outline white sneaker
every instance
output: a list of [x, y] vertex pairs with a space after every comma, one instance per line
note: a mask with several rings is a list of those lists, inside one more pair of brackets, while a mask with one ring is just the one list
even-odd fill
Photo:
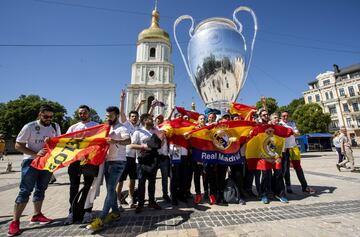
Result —
[[90, 223], [92, 221], [93, 217], [92, 213], [90, 212], [85, 212], [82, 222], [82, 224]]
[[130, 208], [135, 208], [136, 206], [133, 199], [131, 198], [130, 197], [127, 201], [128, 204]]
[[73, 223], [73, 215], [71, 212], [66, 219], [63, 224], [66, 225], [74, 224]]

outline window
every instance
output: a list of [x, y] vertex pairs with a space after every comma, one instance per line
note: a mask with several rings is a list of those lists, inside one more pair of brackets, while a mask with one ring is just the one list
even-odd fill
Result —
[[308, 103], [312, 103], [312, 96], [308, 96]]
[[358, 112], [359, 111], [359, 107], [357, 102], [353, 103], [352, 105], [354, 112]]
[[[340, 96], [345, 96], [345, 92], [344, 88], [340, 88], [339, 91]], [[359, 83], [359, 85], [360, 85], [360, 84]]]
[[334, 129], [339, 127], [339, 123], [338, 120], [333, 120], [335, 121], [331, 121], [330, 126], [330, 127]]
[[329, 109], [329, 113], [332, 114], [332, 115], [337, 113], [336, 108], [336, 106], [329, 106], [328, 109]]
[[344, 102], [343, 107], [344, 112], [350, 112], [349, 107], [347, 103], [345, 103]]
[[329, 85], [330, 83], [330, 79], [325, 80], [323, 82], [323, 86]]
[[315, 96], [316, 103], [317, 102], [319, 102], [320, 101], [320, 97], [317, 93]]
[[347, 127], [351, 127], [352, 126], [351, 122], [351, 118], [346, 118]]
[[329, 95], [327, 91], [325, 94], [326, 100], [329, 100]]
[[355, 92], [353, 86], [349, 86], [348, 88], [349, 92], [350, 97], [351, 96], [355, 96]]
[[333, 92], [331, 91], [328, 93], [330, 94], [330, 98], [333, 99]]
[[155, 58], [156, 54], [156, 49], [152, 47], [151, 49], [150, 47], [150, 58]]

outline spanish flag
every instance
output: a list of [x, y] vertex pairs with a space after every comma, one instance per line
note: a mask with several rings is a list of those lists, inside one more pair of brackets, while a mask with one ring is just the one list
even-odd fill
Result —
[[296, 147], [289, 148], [290, 160], [291, 164], [294, 169], [299, 169], [303, 168], [301, 166], [301, 154], [300, 150], [298, 146], [294, 146]]
[[250, 106], [247, 105], [234, 102], [232, 102], [232, 104], [229, 110], [229, 113], [232, 114], [236, 114], [243, 118], [245, 120], [250, 120], [252, 115], [257, 112], [256, 107]]
[[293, 134], [292, 129], [277, 125], [263, 125], [259, 124], [251, 132], [246, 145], [246, 160], [248, 169], [252, 170], [256, 169], [258, 170], [281, 169], [281, 156], [282, 152], [285, 142], [285, 138]]
[[175, 107], [180, 114], [182, 114], [182, 116], [187, 115], [189, 118], [191, 122], [195, 122], [197, 121], [200, 114], [196, 112], [187, 110], [185, 108], [181, 107]]
[[209, 125], [195, 130], [188, 134], [192, 151], [192, 156], [195, 161], [207, 163], [230, 164], [240, 163], [244, 162], [243, 158], [240, 153], [240, 146], [245, 143], [248, 135], [255, 125], [255, 122], [238, 120], [236, 121], [227, 121], [216, 124]]
[[190, 121], [182, 119], [183, 118], [178, 118], [171, 120], [167, 120], [161, 124], [160, 124], [159, 128], [164, 131], [169, 144], [173, 144], [187, 148], [189, 147], [189, 142], [186, 140], [184, 135], [189, 133], [190, 132], [195, 128], [196, 124]]
[[49, 140], [45, 145], [48, 151], [44, 156], [35, 158], [31, 165], [35, 168], [41, 170], [48, 170], [49, 172], [53, 172], [61, 168], [69, 165], [77, 160], [81, 160], [81, 164], [85, 164], [100, 165], [104, 161], [109, 145], [105, 139], [108, 135], [110, 126], [106, 124], [96, 126], [83, 130], [74, 132], [51, 138]]

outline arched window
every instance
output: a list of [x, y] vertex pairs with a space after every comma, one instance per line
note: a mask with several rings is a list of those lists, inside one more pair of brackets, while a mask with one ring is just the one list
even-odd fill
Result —
[[156, 49], [153, 47], [151, 48], [150, 49], [150, 58], [155, 58], [156, 53]]
[[154, 99], [154, 96], [149, 96], [147, 100], [147, 111], [149, 111], [151, 107], [151, 105]]

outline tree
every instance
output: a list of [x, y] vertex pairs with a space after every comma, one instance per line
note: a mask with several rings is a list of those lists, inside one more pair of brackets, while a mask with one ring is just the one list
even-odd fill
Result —
[[285, 106], [281, 106], [278, 110], [278, 112], [288, 111], [290, 120], [294, 118], [292, 117], [294, 113], [298, 107], [305, 104], [304, 98], [302, 96], [301, 98], [292, 100], [289, 104]]
[[62, 131], [66, 131], [69, 126], [70, 118], [65, 116], [66, 110], [63, 106], [56, 102], [41, 98], [37, 95], [21, 95], [18, 99], [10, 101], [1, 105], [0, 106], [0, 132], [5, 134], [5, 136], [9, 138], [14, 137], [18, 134], [23, 126], [27, 123], [36, 120], [38, 115], [40, 106], [46, 104], [52, 106], [54, 110], [54, 117], [53, 121], [58, 123], [60, 126]]
[[[270, 98], [266, 98], [266, 106], [269, 114], [271, 114], [275, 112], [275, 110], [276, 112], [278, 108], [278, 104], [276, 100], [276, 99], [269, 97]], [[259, 109], [263, 107], [262, 101], [261, 100], [256, 103], [256, 108]]]
[[299, 105], [292, 116], [295, 121], [299, 130], [302, 134], [309, 133], [317, 133], [328, 132], [328, 128], [331, 121], [331, 119], [330, 114], [326, 113], [323, 113], [322, 109], [318, 104], [314, 103], [311, 103], [307, 104]]
[[[95, 109], [91, 108], [90, 109], [90, 114], [91, 120], [100, 124], [103, 123], [103, 122]], [[78, 110], [75, 110], [73, 116], [70, 122], [71, 126], [72, 125], [80, 121], [79, 115], [78, 114]]]

